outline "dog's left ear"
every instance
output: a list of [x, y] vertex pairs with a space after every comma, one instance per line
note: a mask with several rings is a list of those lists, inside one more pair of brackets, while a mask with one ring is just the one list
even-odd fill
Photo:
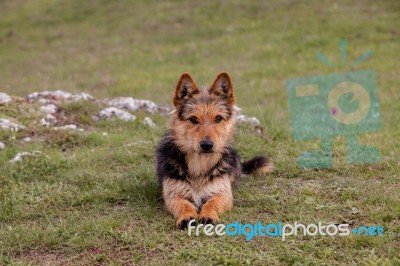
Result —
[[223, 72], [218, 75], [216, 79], [211, 86], [209, 90], [210, 93], [212, 93], [226, 97], [229, 103], [233, 105], [234, 103], [234, 91], [232, 82], [230, 77], [228, 73], [224, 72]]

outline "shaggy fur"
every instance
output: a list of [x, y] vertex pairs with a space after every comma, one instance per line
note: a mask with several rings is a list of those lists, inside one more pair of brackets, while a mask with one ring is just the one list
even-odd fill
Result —
[[163, 197], [167, 208], [174, 215], [177, 220], [176, 224], [178, 228], [185, 228], [188, 221], [196, 219], [203, 223], [215, 223], [219, 221], [219, 216], [222, 212], [231, 209], [233, 201], [232, 194], [232, 189], [238, 182], [241, 174], [250, 174], [254, 173], [263, 174], [273, 170], [273, 165], [266, 157], [258, 156], [242, 164], [232, 145], [234, 126], [234, 93], [232, 81], [227, 73], [220, 73], [209, 88], [198, 89], [189, 74], [184, 73], [178, 82], [173, 100], [175, 108], [170, 123], [170, 128], [159, 144], [156, 154], [157, 176], [163, 191]]

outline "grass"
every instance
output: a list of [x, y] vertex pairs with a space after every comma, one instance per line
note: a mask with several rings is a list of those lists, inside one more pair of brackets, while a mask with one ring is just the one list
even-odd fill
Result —
[[[145, 113], [138, 113], [135, 122], [106, 121], [97, 123], [91, 118], [102, 107], [86, 103], [64, 104], [60, 106], [68, 119], [64, 123], [74, 122], [86, 129], [84, 133], [53, 131], [40, 126], [37, 104], [15, 103], [0, 107], [0, 118], [10, 118], [25, 124], [28, 128], [20, 132], [0, 131], [0, 140], [8, 146], [0, 152], [0, 264], [28, 265], [147, 264], [220, 264], [224, 265], [309, 264], [313, 265], [328, 264], [399, 265], [400, 235], [400, 125], [397, 120], [400, 115], [398, 70], [400, 5], [397, 1], [338, 1], [334, 2], [277, 1], [261, 3], [257, 1], [200, 1], [76, 1], [0, 1], [0, 91], [23, 97], [31, 91], [61, 89], [73, 92], [85, 91], [99, 98], [126, 96], [150, 99], [160, 104], [170, 105], [175, 83], [182, 72], [189, 71], [200, 84], [209, 84], [220, 70], [231, 72], [236, 89], [237, 102], [245, 114], [257, 116], [264, 126], [264, 133], [260, 136], [248, 125], [239, 125], [234, 142], [243, 158], [247, 158], [256, 153], [268, 153], [277, 167], [277, 172], [269, 176], [246, 177], [234, 194], [235, 208], [222, 216], [222, 223], [237, 221], [244, 223], [264, 222], [348, 223], [353, 227], [379, 224], [385, 228], [384, 237], [293, 237], [284, 242], [277, 238], [256, 238], [246, 242], [243, 237], [188, 237], [187, 232], [175, 230], [173, 219], [164, 208], [156, 182], [154, 167], [154, 151], [167, 122], [167, 116], [151, 117], [161, 127], [152, 130], [142, 123]], [[296, 167], [296, 158], [305, 148], [317, 146], [317, 142], [295, 142], [291, 140], [288, 108], [284, 84], [286, 79], [334, 72], [314, 59], [319, 50], [333, 60], [339, 61], [338, 41], [341, 36], [349, 39], [348, 62], [354, 62], [361, 53], [370, 48], [374, 56], [361, 65], [359, 69], [374, 69], [378, 75], [379, 94], [384, 128], [381, 132], [362, 136], [363, 142], [376, 145], [382, 152], [382, 162], [375, 165], [348, 165], [345, 160], [345, 138], [334, 139], [334, 168], [326, 170], [302, 170]], [[40, 150], [47, 156], [32, 157], [15, 164], [7, 162], [18, 152]], [[23, 142], [28, 135], [33, 141]]]

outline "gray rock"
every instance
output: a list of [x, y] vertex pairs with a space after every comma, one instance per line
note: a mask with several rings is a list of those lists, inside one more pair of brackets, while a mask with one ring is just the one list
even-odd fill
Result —
[[47, 156], [45, 157], [49, 158], [48, 156], [44, 154], [40, 151], [35, 151], [31, 152], [23, 152], [16, 154], [14, 158], [8, 161], [13, 164], [17, 162], [22, 160], [23, 158], [28, 157], [36, 157], [42, 155]]
[[9, 121], [11, 120], [5, 119], [0, 119], [0, 127], [7, 130], [18, 131], [22, 129], [25, 129], [26, 127], [20, 124]]
[[256, 117], [249, 117], [241, 113], [241, 109], [237, 106], [234, 107], [234, 112], [235, 122], [240, 123], [248, 123], [254, 126], [260, 126], [261, 123], [260, 122]]
[[114, 107], [111, 107], [104, 109], [97, 114], [99, 115], [97, 115], [99, 119], [104, 119], [117, 118], [126, 121], [133, 121], [137, 118], [135, 116], [126, 111]]
[[12, 100], [10, 96], [4, 93], [0, 92], [0, 104], [5, 104], [11, 102]]
[[115, 107], [122, 109], [126, 109], [132, 112], [135, 112], [139, 110], [143, 110], [151, 114], [157, 114], [155, 113], [166, 114], [168, 113], [172, 110], [169, 108], [160, 106], [153, 102], [149, 100], [145, 100], [135, 99], [131, 97], [121, 97], [109, 101], [108, 104]]
[[41, 124], [44, 126], [48, 127], [53, 126], [57, 124], [57, 118], [50, 114], [48, 114], [40, 120]]
[[47, 105], [41, 106], [40, 109], [41, 112], [49, 114], [53, 114], [57, 112], [57, 106], [53, 104], [49, 104]]
[[152, 121], [150, 117], [145, 117], [144, 119], [144, 123], [152, 128], [157, 128], [157, 125]]
[[58, 127], [54, 127], [53, 130], [72, 130], [82, 132], [85, 130], [81, 128], [76, 125], [72, 124], [68, 124], [70, 125], [66, 125]]
[[30, 102], [34, 102], [37, 101], [41, 104], [53, 103], [57, 101], [73, 101], [90, 100], [94, 100], [94, 97], [86, 93], [72, 94], [71, 93], [60, 90], [57, 90], [53, 91], [49, 91], [35, 92], [30, 94], [26, 96], [26, 100]]

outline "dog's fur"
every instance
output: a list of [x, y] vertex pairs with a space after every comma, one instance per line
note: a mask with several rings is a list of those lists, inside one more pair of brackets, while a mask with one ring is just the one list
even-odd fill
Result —
[[236, 185], [242, 173], [246, 174], [257, 173], [266, 173], [273, 170], [273, 165], [266, 157], [258, 156], [242, 164], [232, 145], [234, 126], [234, 91], [232, 81], [227, 73], [220, 73], [209, 88], [198, 89], [189, 74], [184, 73], [178, 82], [173, 102], [175, 107], [172, 116], [169, 130], [160, 142], [156, 154], [157, 176], [163, 192], [163, 197], [167, 208], [177, 219], [176, 224], [178, 228], [185, 228], [189, 220], [196, 219], [203, 223], [215, 223], [219, 221], [219, 214], [232, 208], [232, 187]]

